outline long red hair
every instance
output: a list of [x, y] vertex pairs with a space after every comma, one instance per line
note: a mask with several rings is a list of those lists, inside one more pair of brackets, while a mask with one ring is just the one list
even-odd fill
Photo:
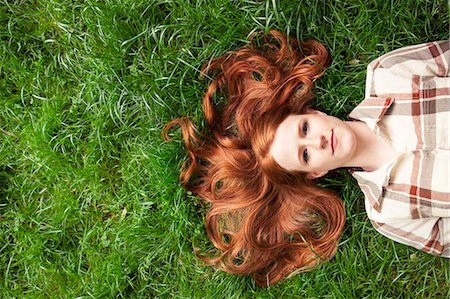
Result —
[[[302, 173], [290, 173], [281, 168], [268, 153], [277, 127], [290, 113], [304, 113], [311, 99], [314, 80], [322, 76], [329, 61], [325, 47], [315, 40], [301, 42], [278, 31], [271, 31], [265, 36], [254, 35], [248, 45], [236, 51], [232, 51], [205, 64], [201, 72], [214, 77], [203, 96], [203, 109], [209, 132], [200, 133], [187, 118], [176, 119], [167, 124], [163, 132], [164, 137], [168, 140], [168, 130], [175, 125], [180, 125], [188, 158], [181, 168], [180, 179], [184, 187], [211, 204], [205, 220], [207, 234], [217, 249], [214, 254], [200, 257], [205, 261], [225, 271], [238, 275], [251, 274], [259, 285], [264, 286], [272, 284], [284, 278], [294, 270], [307, 271], [313, 266], [334, 256], [345, 221], [345, 213], [342, 201], [333, 192], [317, 187]], [[223, 102], [213, 100], [221, 95], [227, 99]]]

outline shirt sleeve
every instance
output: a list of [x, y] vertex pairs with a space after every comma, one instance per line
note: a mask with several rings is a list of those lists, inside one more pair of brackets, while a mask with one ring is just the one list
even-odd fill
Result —
[[437, 78], [450, 76], [450, 40], [432, 42], [401, 48], [388, 53], [376, 59], [369, 64], [367, 70], [366, 93], [366, 97], [382, 97], [388, 94], [395, 95], [399, 98], [404, 94], [412, 94], [411, 83], [414, 77], [432, 77]]
[[450, 258], [450, 218], [433, 217], [428, 218], [409, 220], [393, 220], [392, 222], [382, 223], [371, 220], [373, 225], [380, 233], [393, 240], [416, 248], [430, 254]]
[[450, 52], [450, 40], [432, 42], [411, 46], [401, 48], [388, 53], [376, 59], [369, 64], [369, 69], [375, 70], [378, 69], [389, 69], [396, 72], [406, 74], [414, 74], [424, 76], [432, 76], [445, 77], [449, 76]]

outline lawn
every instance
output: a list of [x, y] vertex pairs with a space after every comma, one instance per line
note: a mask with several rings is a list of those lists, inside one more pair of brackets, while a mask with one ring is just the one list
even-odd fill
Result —
[[208, 207], [199, 199], [183, 190], [178, 183], [178, 170], [185, 156], [178, 129], [171, 132], [174, 142], [163, 142], [160, 133], [165, 123], [176, 117], [187, 116], [199, 127], [203, 127], [201, 98], [209, 79], [199, 79], [199, 68], [209, 59], [242, 46], [251, 33], [260, 30], [278, 29], [301, 39], [315, 38], [327, 45], [333, 61], [325, 76], [317, 82], [315, 107], [343, 118], [363, 99], [366, 67], [371, 60], [389, 51], [400, 47], [449, 37], [449, 10], [445, 0], [312, 0], [306, 1], [146, 0], [85, 0], [0, 0], [0, 298], [337, 298], [450, 298], [450, 268], [448, 259], [432, 256], [389, 240], [376, 232], [366, 217], [362, 194], [346, 170], [340, 170], [319, 183], [338, 191], [346, 206], [347, 224], [335, 258], [312, 272], [297, 275], [269, 288], [258, 288], [250, 277], [236, 277], [209, 267], [196, 258], [194, 250], [206, 251], [212, 248], [203, 228], [203, 217]]

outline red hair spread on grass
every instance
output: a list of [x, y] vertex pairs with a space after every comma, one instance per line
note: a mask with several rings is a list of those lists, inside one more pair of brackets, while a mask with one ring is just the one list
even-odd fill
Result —
[[[169, 129], [175, 125], [181, 127], [188, 158], [181, 169], [180, 180], [187, 189], [210, 203], [205, 225], [207, 233], [217, 250], [214, 255], [202, 256], [203, 260], [225, 271], [238, 275], [252, 274], [258, 285], [267, 286], [283, 279], [295, 270], [299, 272], [310, 270], [313, 266], [334, 256], [345, 221], [344, 203], [333, 192], [317, 187], [302, 173], [290, 173], [282, 169], [268, 153], [278, 126], [289, 114], [305, 112], [312, 97], [313, 81], [323, 75], [328, 62], [328, 53], [323, 45], [313, 40], [302, 42], [276, 31], [271, 31], [265, 36], [254, 35], [247, 46], [212, 60], [203, 67], [202, 73], [214, 76], [203, 98], [203, 109], [209, 130], [207, 134], [198, 133], [192, 123], [186, 118], [175, 119], [166, 125], [163, 134], [167, 141]], [[212, 102], [219, 93], [226, 97], [226, 102], [221, 104]]]

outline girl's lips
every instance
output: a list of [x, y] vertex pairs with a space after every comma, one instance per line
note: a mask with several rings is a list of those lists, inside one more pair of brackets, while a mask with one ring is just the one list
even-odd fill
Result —
[[331, 139], [331, 143], [332, 153], [334, 155], [335, 148], [336, 142], [334, 134], [334, 130], [332, 129]]

